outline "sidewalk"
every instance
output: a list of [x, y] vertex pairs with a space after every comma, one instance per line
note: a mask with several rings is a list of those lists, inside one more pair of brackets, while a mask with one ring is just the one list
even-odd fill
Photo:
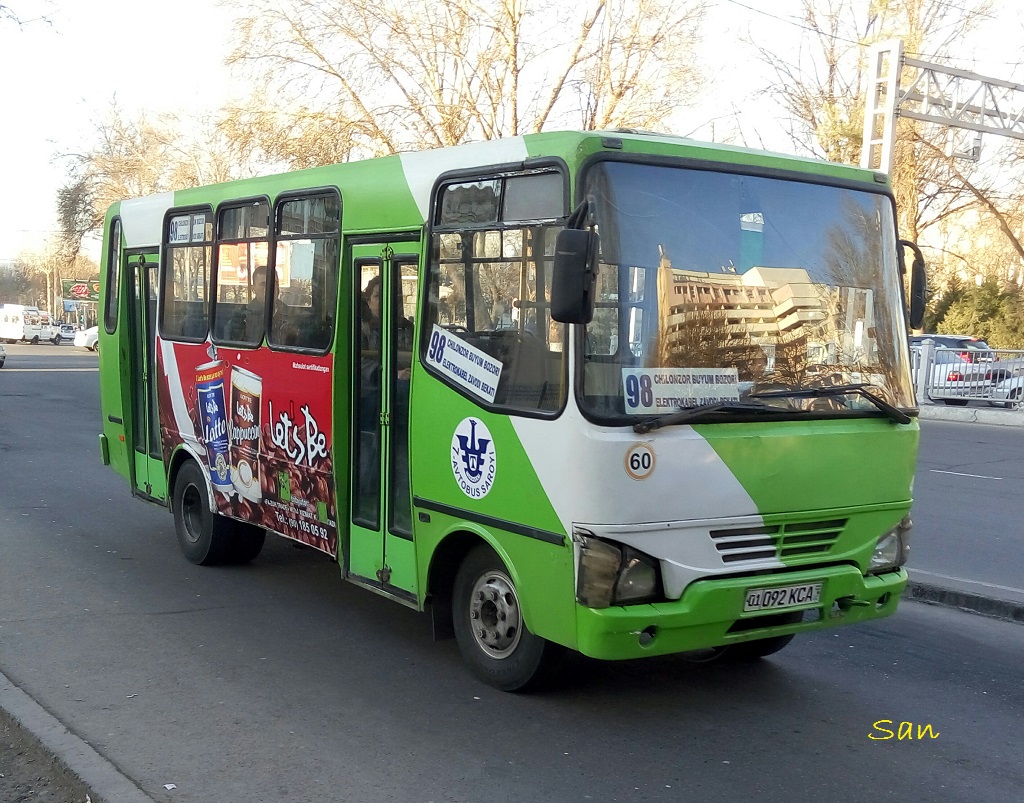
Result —
[[63, 803], [155, 803], [139, 787], [85, 741], [73, 733], [0, 671], [0, 772], [0, 792], [7, 796], [4, 801], [54, 800]]

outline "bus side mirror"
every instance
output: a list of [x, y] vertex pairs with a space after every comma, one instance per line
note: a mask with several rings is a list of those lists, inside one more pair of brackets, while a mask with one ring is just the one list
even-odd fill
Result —
[[915, 330], [923, 328], [927, 296], [927, 277], [924, 259], [919, 247], [915, 244], [908, 241], [902, 240], [900, 244], [909, 247], [914, 253], [914, 258], [911, 269], [909, 296], [909, 326]]
[[556, 322], [587, 324], [593, 319], [596, 290], [596, 270], [599, 235], [588, 229], [565, 229], [557, 234], [554, 257], [551, 292], [551, 316]]
[[924, 261], [916, 256], [913, 262], [911, 277], [910, 304], [910, 324], [913, 329], [923, 329], [924, 322], [927, 290], [927, 280]]

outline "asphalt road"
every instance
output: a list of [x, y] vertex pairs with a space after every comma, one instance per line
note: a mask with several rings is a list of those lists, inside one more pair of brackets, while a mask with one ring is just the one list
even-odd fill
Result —
[[[996, 801], [1018, 800], [1024, 777], [1019, 757], [1024, 709], [1024, 644], [1020, 626], [909, 601], [889, 620], [802, 638], [769, 660], [748, 666], [697, 664], [675, 657], [620, 663], [573, 660], [558, 687], [542, 694], [513, 696], [482, 687], [464, 670], [453, 642], [432, 642], [428, 618], [340, 581], [337, 567], [318, 554], [273, 538], [255, 564], [239, 568], [199, 568], [180, 557], [168, 512], [132, 499], [123, 481], [98, 463], [96, 357], [77, 350], [40, 346], [29, 352], [14, 350], [0, 376], [0, 672], [148, 797], [158, 801], [528, 801], [831, 800], [902, 799]], [[933, 726], [919, 739], [883, 738], [903, 722]], [[918, 478], [918, 498], [949, 496], [927, 470]], [[978, 537], [980, 517], [959, 537]], [[932, 428], [928, 423], [923, 440], [928, 461]]]
[[1024, 427], [996, 426], [939, 421], [923, 421], [912, 518], [914, 522], [911, 568], [939, 576], [952, 576], [1012, 588], [1024, 588], [1024, 437]]

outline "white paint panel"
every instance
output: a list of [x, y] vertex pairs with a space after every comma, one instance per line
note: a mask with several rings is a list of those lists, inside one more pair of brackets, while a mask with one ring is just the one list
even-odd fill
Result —
[[191, 418], [188, 413], [183, 387], [174, 350], [174, 344], [160, 339], [161, 356], [163, 368], [168, 386], [174, 420], [179, 434], [184, 442], [190, 445], [195, 449], [205, 451], [205, 447], [201, 444], [195, 434], [195, 428]]
[[159, 245], [161, 241], [161, 228], [164, 215], [174, 202], [174, 192], [168, 192], [121, 202], [120, 213], [127, 248]]
[[523, 137], [510, 137], [492, 141], [471, 143], [458, 146], [426, 151], [399, 154], [408, 185], [422, 217], [427, 221], [430, 192], [439, 175], [450, 170], [463, 169], [480, 165], [490, 165], [520, 162], [528, 158], [528, 152]]
[[[514, 417], [512, 421], [536, 473], [567, 532], [574, 522], [615, 525], [718, 519], [760, 515], [751, 497], [709, 444], [688, 425], [667, 428], [639, 436], [629, 427], [598, 427], [584, 419], [571, 399], [562, 416], [554, 422]], [[647, 443], [654, 451], [656, 464], [647, 479], [633, 480], [626, 471], [626, 456], [635, 443]]]
[[[564, 528], [571, 533], [574, 523], [610, 540], [632, 546], [661, 561], [663, 587], [668, 598], [677, 600], [689, 584], [699, 578], [737, 571], [739, 564], [725, 565], [710, 535], [710, 530], [764, 524], [753, 500], [710, 445], [688, 425], [670, 427], [640, 436], [629, 427], [597, 427], [582, 417], [572, 398], [562, 416], [553, 422], [513, 417], [512, 422], [536, 473]], [[655, 466], [646, 479], [634, 480], [626, 470], [627, 455], [637, 443], [646, 443], [655, 453]], [[775, 568], [784, 565], [773, 557], [742, 562], [742, 570]]]

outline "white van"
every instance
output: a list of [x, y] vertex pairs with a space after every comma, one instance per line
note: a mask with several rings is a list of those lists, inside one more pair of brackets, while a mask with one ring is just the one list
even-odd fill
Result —
[[0, 304], [0, 339], [11, 343], [20, 342], [29, 342], [34, 344], [44, 341], [54, 342], [59, 335], [59, 330], [53, 327], [49, 313], [38, 309], [34, 306], [15, 304]]

